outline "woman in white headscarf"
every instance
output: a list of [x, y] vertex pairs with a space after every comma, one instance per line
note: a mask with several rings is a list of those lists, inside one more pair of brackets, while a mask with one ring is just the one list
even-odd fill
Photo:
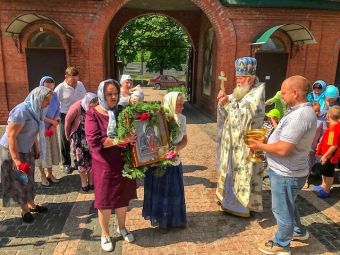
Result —
[[120, 89], [120, 97], [119, 102], [118, 104], [122, 106], [126, 106], [130, 104], [135, 104], [139, 102], [143, 102], [144, 100], [144, 94], [142, 89], [140, 85], [138, 85], [135, 87], [133, 87], [133, 81], [131, 76], [126, 74], [122, 74], [120, 81], [121, 88]]
[[120, 94], [120, 87], [117, 81], [110, 79], [101, 82], [98, 87], [98, 95], [99, 105], [87, 111], [85, 123], [85, 131], [87, 140], [91, 151], [95, 198], [94, 206], [98, 211], [98, 217], [101, 228], [101, 246], [104, 251], [113, 251], [113, 246], [110, 238], [109, 227], [109, 223], [112, 209], [114, 208], [118, 224], [116, 230], [127, 242], [134, 242], [134, 235], [128, 231], [125, 226], [125, 222], [129, 200], [136, 198], [136, 182], [122, 176], [123, 164], [122, 155], [122, 147], [130, 143], [134, 143], [136, 139], [136, 135], [131, 135], [123, 139], [118, 139], [117, 134], [117, 118], [119, 111], [118, 103]]
[[[45, 87], [41, 86], [32, 90], [23, 102], [14, 107], [9, 113], [8, 124], [5, 133], [0, 140], [1, 179], [3, 200], [3, 206], [6, 207], [12, 206], [12, 200], [20, 205], [22, 211], [21, 215], [24, 222], [29, 223], [33, 222], [34, 218], [31, 212], [36, 212], [40, 213], [48, 211], [46, 207], [35, 204], [35, 196], [34, 173], [35, 163], [34, 159], [38, 159], [40, 157], [45, 158], [46, 146], [44, 132], [45, 128], [44, 119], [45, 115], [43, 110], [47, 107], [52, 97], [52, 91]], [[29, 172], [25, 176], [25, 182], [17, 174], [22, 167], [23, 163], [27, 163], [30, 168]], [[39, 143], [37, 137], [37, 136], [39, 136]]]
[[178, 152], [184, 148], [187, 144], [186, 119], [184, 115], [182, 114], [184, 102], [184, 96], [178, 92], [170, 92], [164, 96], [163, 105], [164, 109], [169, 112], [169, 116], [174, 118], [179, 127], [179, 131], [173, 145], [178, 156], [174, 158], [171, 166], [167, 168], [165, 174], [162, 176], [155, 176], [151, 167], [147, 172], [144, 181], [144, 195], [143, 210], [142, 214], [144, 218], [150, 220], [153, 226], [158, 226], [160, 233], [167, 233], [171, 227], [185, 228], [187, 223], [186, 216], [186, 211], [184, 191], [183, 175], [182, 164]]
[[98, 98], [96, 94], [91, 92], [87, 92], [84, 98], [72, 104], [67, 113], [65, 119], [65, 135], [66, 139], [71, 140], [71, 147], [73, 152], [74, 158], [77, 164], [79, 173], [81, 180], [81, 187], [84, 192], [87, 192], [94, 189], [92, 178], [92, 167], [91, 154], [86, 140], [85, 133], [85, 114], [90, 108], [98, 105]]

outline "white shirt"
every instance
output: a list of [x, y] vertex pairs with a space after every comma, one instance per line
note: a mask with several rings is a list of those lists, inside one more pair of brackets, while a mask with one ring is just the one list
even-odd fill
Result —
[[280, 121], [269, 138], [268, 145], [280, 141], [288, 142], [295, 145], [294, 149], [288, 156], [276, 156], [276, 155], [267, 153], [267, 159], [269, 167], [276, 173], [282, 176], [295, 177], [303, 177], [308, 175], [309, 169], [308, 161], [307, 161], [312, 142], [316, 132], [317, 120], [316, 115], [311, 106], [305, 103], [292, 107]]
[[54, 90], [57, 95], [60, 106], [60, 113], [67, 113], [67, 112], [72, 104], [77, 101], [82, 99], [85, 95], [86, 94], [86, 90], [82, 82], [78, 81], [77, 80], [77, 84], [74, 89], [71, 85], [70, 87], [65, 81], [61, 83]]

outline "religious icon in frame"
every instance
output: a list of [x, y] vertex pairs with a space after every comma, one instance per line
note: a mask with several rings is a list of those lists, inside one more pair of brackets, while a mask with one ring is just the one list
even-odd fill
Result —
[[169, 148], [169, 133], [166, 119], [164, 113], [162, 109], [158, 112], [154, 114], [157, 119], [156, 124], [149, 121], [149, 119], [145, 120], [138, 119], [134, 120], [134, 124], [137, 136], [136, 144], [132, 148], [132, 152], [133, 166], [136, 167], [153, 164], [165, 159], [165, 156]]

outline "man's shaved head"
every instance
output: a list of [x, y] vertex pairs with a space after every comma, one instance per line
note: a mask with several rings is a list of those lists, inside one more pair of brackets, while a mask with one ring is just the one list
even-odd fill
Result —
[[287, 84], [289, 88], [290, 89], [298, 91], [301, 97], [304, 98], [306, 97], [310, 87], [308, 79], [307, 79], [304, 77], [299, 75], [295, 75], [290, 77], [285, 80], [284, 81], [282, 85]]
[[281, 90], [281, 95], [283, 99], [287, 104], [287, 105], [292, 106], [296, 104], [301, 103], [306, 101], [306, 97], [309, 90], [309, 80], [304, 77], [299, 75], [295, 75], [288, 78], [282, 83]]

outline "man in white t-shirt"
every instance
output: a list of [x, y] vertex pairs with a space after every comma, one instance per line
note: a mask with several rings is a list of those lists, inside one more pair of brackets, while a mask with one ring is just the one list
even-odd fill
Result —
[[254, 150], [260, 150], [266, 152], [269, 169], [269, 175], [271, 183], [272, 205], [272, 211], [275, 217], [278, 227], [273, 239], [265, 243], [258, 246], [258, 250], [266, 254], [271, 254], [290, 255], [290, 244], [292, 240], [308, 240], [309, 234], [305, 227], [301, 224], [299, 212], [295, 202], [298, 194], [304, 185], [309, 172], [309, 167], [307, 159], [316, 130], [317, 120], [315, 112], [312, 108], [306, 101], [307, 93], [309, 89], [308, 80], [301, 76], [296, 75], [289, 78], [284, 81], [281, 88], [281, 95], [288, 107], [288, 111], [280, 121], [277, 127], [270, 136], [267, 144], [253, 140], [249, 147]]
[[57, 95], [60, 107], [60, 135], [62, 163], [64, 168], [64, 172], [67, 174], [71, 173], [73, 169], [71, 167], [70, 146], [70, 142], [66, 139], [65, 134], [64, 127], [65, 117], [71, 105], [85, 96], [86, 90], [82, 82], [79, 81], [79, 72], [76, 67], [70, 65], [65, 71], [65, 80], [56, 87], [54, 91]]

